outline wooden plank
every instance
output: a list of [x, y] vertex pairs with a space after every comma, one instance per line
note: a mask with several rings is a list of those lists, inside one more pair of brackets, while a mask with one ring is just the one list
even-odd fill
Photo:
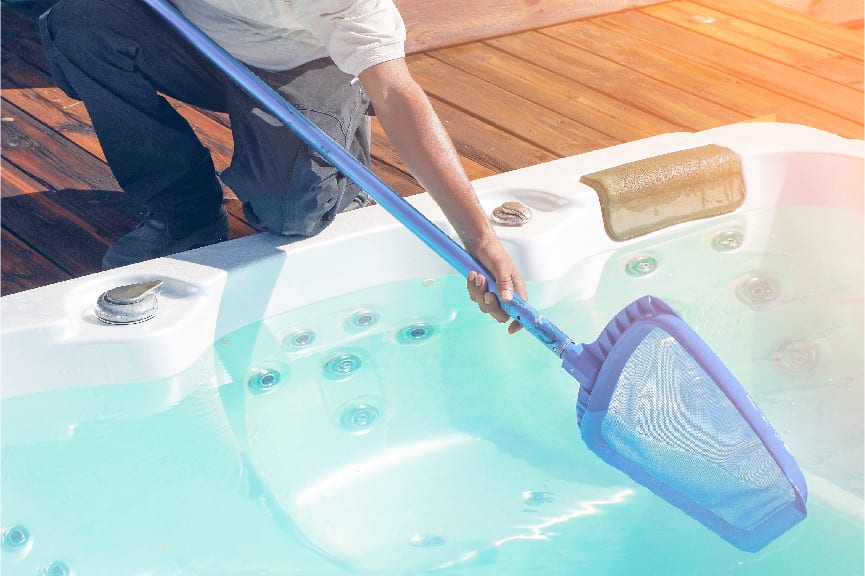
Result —
[[858, 124], [862, 124], [862, 93], [852, 88], [829, 82], [797, 69], [793, 66], [772, 61], [741, 48], [727, 44], [652, 16], [641, 11], [633, 11], [609, 16], [600, 17], [597, 21], [612, 29], [640, 38], [655, 46], [660, 47], [748, 82], [788, 96], [822, 109], [837, 114]]
[[[455, 146], [468, 175], [472, 180], [555, 159], [561, 156], [543, 150], [521, 138], [502, 130], [435, 97], [431, 97], [431, 102]], [[392, 156], [396, 157], [396, 151], [390, 148]]]
[[630, 108], [657, 116], [686, 130], [701, 130], [744, 120], [745, 115], [690, 93], [675, 86], [661, 82], [621, 65], [615, 61], [553, 38], [540, 32], [528, 32], [519, 35], [487, 40], [489, 44], [515, 56], [531, 54], [533, 62], [548, 70], [562, 74], [574, 83], [582, 83], [621, 102], [622, 108]]
[[87, 191], [64, 190], [22, 194], [2, 199], [3, 226], [44, 255], [61, 268], [75, 276], [83, 275], [99, 271], [101, 267], [101, 259], [110, 244], [92, 232], [92, 226], [75, 212], [65, 209], [64, 204], [68, 203], [68, 194], [80, 194]]
[[606, 0], [602, 2], [576, 2], [568, 0], [479, 0], [468, 2], [461, 0], [438, 0], [435, 5], [419, 0], [394, 0], [406, 23], [407, 33], [406, 51], [410, 54], [496, 36], [506, 35], [572, 20], [625, 10], [656, 3], [660, 0]]
[[6, 94], [4, 90], [3, 99], [3, 117], [8, 120], [2, 122], [3, 156], [22, 170], [42, 181], [54, 189], [71, 188], [118, 190], [118, 185], [104, 162], [78, 146], [71, 146], [67, 139], [53, 130], [47, 129], [34, 118], [6, 99]]
[[[71, 278], [71, 274], [47, 258], [36, 249], [18, 236], [4, 224], [0, 246], [0, 295], [5, 295]], [[6, 198], [10, 198], [42, 189], [41, 184], [15, 168], [3, 158], [2, 163], [2, 194], [3, 198], [0, 202], [0, 213], [8, 217], [4, 212], [4, 206], [7, 202]], [[14, 221], [20, 228], [22, 223]]]
[[763, 57], [787, 64], [795, 64], [796, 68], [807, 71], [818, 77], [861, 90], [863, 86], [863, 61], [849, 58], [838, 52], [776, 30], [685, 0], [680, 0], [645, 9], [646, 13], [723, 42], [746, 49]]
[[588, 127], [463, 72], [458, 69], [425, 55], [415, 55], [410, 58], [410, 66], [412, 73], [428, 93], [489, 123], [501, 130], [523, 139], [548, 152], [560, 156], [566, 156], [617, 143], [615, 140]]
[[3, 228], [0, 243], [0, 276], [2, 280], [0, 284], [0, 297], [32, 288], [46, 285], [72, 278], [72, 275], [59, 267], [16, 236], [9, 230]]
[[467, 45], [439, 50], [428, 54], [437, 59], [546, 108], [561, 114], [610, 137], [619, 142], [624, 142], [667, 132], [681, 130], [682, 127], [646, 112], [623, 106], [621, 101], [545, 68], [497, 49], [485, 43], [475, 43]]
[[517, 169], [556, 159], [562, 156], [545, 150], [516, 135], [490, 124], [484, 119], [473, 116], [437, 98], [432, 98], [433, 106], [449, 133], [461, 157], [469, 159], [477, 165], [483, 167], [488, 173], [476, 173], [471, 177], [481, 177]]
[[4, 155], [0, 160], [0, 164], [2, 164], [2, 180], [0, 180], [0, 197], [5, 198], [44, 190], [44, 184], [34, 179], [22, 171], [18, 170]]
[[863, 20], [863, 4], [861, 0], [769, 0], [774, 4], [798, 11], [815, 20], [831, 23], [842, 24], [852, 21]]
[[109, 243], [102, 231], [93, 226], [92, 222], [80, 216], [75, 197], [80, 202], [96, 201], [98, 194], [111, 194], [111, 191], [96, 192], [91, 190], [53, 189], [22, 172], [19, 168], [4, 158], [2, 166], [3, 174], [3, 197], [0, 203], [4, 228], [51, 261], [66, 273], [77, 276], [98, 271], [101, 265], [101, 258]]
[[[816, 20], [799, 11], [783, 8], [777, 0], [692, 0], [699, 4], [765, 26], [828, 48], [860, 61], [863, 59], [863, 38], [861, 32], [859, 32]], [[859, 2], [861, 7], [861, 0], [854, 0]]]
[[28, 111], [29, 115], [52, 128], [98, 159], [104, 162], [102, 150], [90, 124], [86, 110], [81, 102], [68, 98], [60, 89], [50, 85], [50, 79], [17, 56], [13, 54], [4, 60], [2, 71], [3, 89], [3, 100], [15, 105], [19, 109]]
[[859, 137], [863, 126], [839, 116], [738, 78], [660, 47], [616, 29], [606, 27], [594, 20], [584, 20], [544, 29], [542, 33], [600, 55], [614, 53], [617, 63], [669, 84], [674, 84], [692, 94], [696, 94], [714, 102], [734, 109], [751, 118], [773, 115], [778, 121], [806, 124], [848, 137]]

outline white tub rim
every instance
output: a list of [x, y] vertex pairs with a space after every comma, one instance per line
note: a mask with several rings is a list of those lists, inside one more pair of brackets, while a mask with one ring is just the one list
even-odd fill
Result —
[[[350, 242], [352, 249], [341, 263], [341, 274], [359, 279], [356, 289], [409, 277], [449, 274], [451, 269], [378, 206], [344, 214], [318, 237], [288, 245], [283, 238], [264, 233], [185, 253], [53, 284], [0, 298], [0, 399], [65, 387], [152, 380], [169, 377], [183, 371], [206, 349], [225, 334], [261, 318], [346, 291], [347, 287], [324, 273], [303, 277], [304, 298], [289, 294], [298, 284], [296, 270], [315, 264], [317, 252]], [[747, 181], [750, 161], [780, 154], [813, 154], [863, 160], [863, 141], [843, 138], [811, 127], [779, 123], [742, 123], [694, 133], [672, 133], [631, 142], [474, 181], [479, 198], [487, 211], [517, 190], [538, 190], [537, 180], [553, 175], [558, 183], [551, 193], [568, 196], [567, 206], [551, 221], [520, 229], [501, 229], [501, 236], [529, 282], [543, 282], [556, 276], [556, 257], [526, 259], [525, 253], [548, 253], [563, 241], [554, 234], [564, 221], [594, 240], [590, 242], [569, 242], [590, 252], [620, 247], [604, 235], [596, 193], [578, 181], [581, 174], [664, 153], [711, 144], [726, 146], [739, 153]], [[132, 326], [107, 326], [96, 319], [91, 308], [100, 294], [111, 287], [159, 278], [165, 282], [156, 319]], [[354, 256], [382, 241], [389, 245], [406, 246], [415, 241], [412, 258], [397, 270], [391, 265], [370, 276], [363, 260]], [[452, 231], [428, 195], [411, 196], [410, 202], [448, 233]], [[226, 294], [242, 288], [242, 296], [230, 312], [220, 306]], [[751, 193], [741, 209], [745, 210], [766, 201]], [[184, 342], [184, 346], [165, 346], [165, 342]], [[53, 359], [35, 363], [35, 358]]]

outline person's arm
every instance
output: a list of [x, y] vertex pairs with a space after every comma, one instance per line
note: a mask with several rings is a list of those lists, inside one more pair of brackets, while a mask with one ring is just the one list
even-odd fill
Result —
[[[403, 59], [395, 59], [376, 65], [363, 71], [359, 78], [373, 105], [376, 115], [401, 158], [424, 189], [432, 196], [456, 231], [464, 246], [493, 276], [503, 300], [510, 300], [514, 292], [526, 299], [525, 285], [521, 275], [502, 245], [478, 200], [451, 141], [425, 93], [413, 79]], [[467, 285], [471, 299], [477, 303], [480, 309], [503, 323], [510, 318], [500, 307], [494, 295], [486, 291], [486, 278], [474, 271], [469, 274]], [[519, 329], [519, 324], [514, 322], [508, 327], [511, 334]]]

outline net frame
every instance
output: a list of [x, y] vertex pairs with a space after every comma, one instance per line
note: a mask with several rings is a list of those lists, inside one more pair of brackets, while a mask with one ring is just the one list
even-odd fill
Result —
[[[734, 375], [690, 326], [663, 301], [652, 296], [645, 296], [627, 306], [609, 322], [596, 341], [563, 356], [565, 369], [580, 377], [581, 387], [577, 404], [577, 414], [582, 437], [588, 448], [605, 461], [698, 521], [738, 548], [753, 552], [761, 549], [806, 517], [807, 487], [801, 470], [777, 433]], [[742, 416], [742, 426], [747, 426], [761, 441], [789, 484], [776, 489], [792, 489], [794, 497], [790, 503], [750, 522], [748, 528], [740, 528], [726, 521], [719, 515], [701, 505], [688, 495], [688, 483], [663, 481], [654, 476], [638, 463], [620, 453], [605, 440], [602, 428], [621, 374], [635, 350], [654, 328], [660, 328], [672, 337], [709, 378], [706, 386], [716, 386]]]

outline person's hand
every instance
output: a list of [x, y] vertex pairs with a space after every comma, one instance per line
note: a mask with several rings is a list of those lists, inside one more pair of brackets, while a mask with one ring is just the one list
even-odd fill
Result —
[[[484, 275], [476, 271], [470, 271], [467, 277], [467, 287], [471, 300], [475, 302], [481, 311], [488, 314], [501, 323], [509, 322], [510, 316], [500, 307], [499, 298], [505, 301], [511, 301], [515, 292], [525, 300], [528, 300], [523, 279], [517, 268], [500, 243], [496, 241], [493, 247], [479, 250], [473, 255], [490, 273], [494, 278], [499, 293], [498, 297], [487, 289], [487, 280]], [[514, 334], [523, 327], [516, 321], [512, 321], [508, 327], [508, 334]]]

